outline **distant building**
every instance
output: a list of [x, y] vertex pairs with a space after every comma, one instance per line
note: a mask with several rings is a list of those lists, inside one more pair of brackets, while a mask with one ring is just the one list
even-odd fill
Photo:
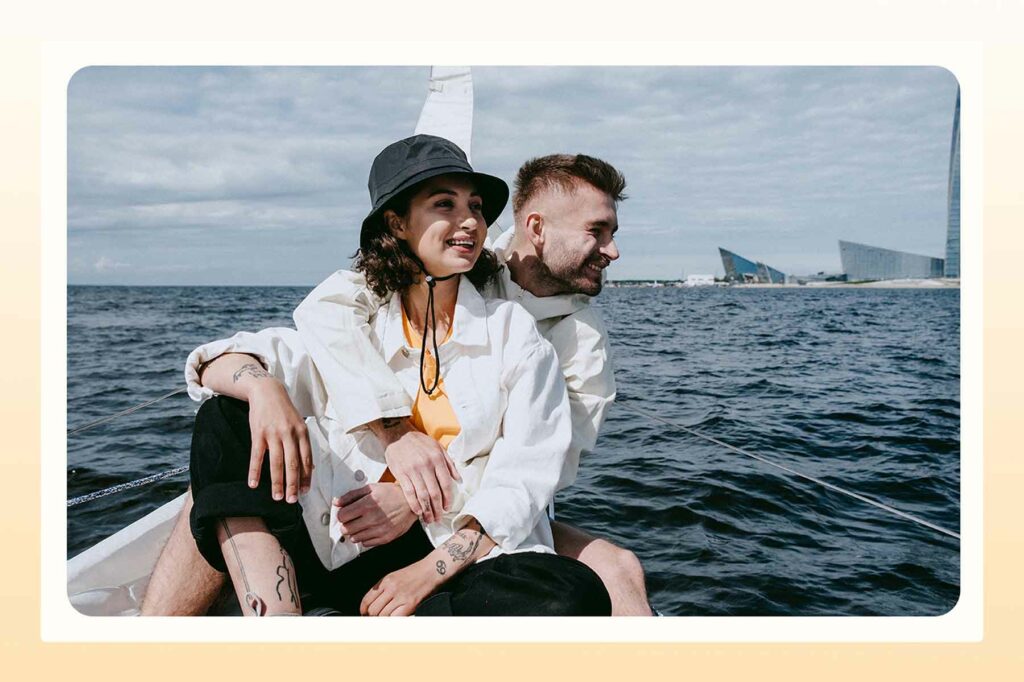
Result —
[[958, 88], [954, 114], [950, 158], [948, 189], [948, 207], [946, 253], [944, 272], [945, 277], [959, 278], [960, 274], [960, 105], [960, 93]]
[[684, 286], [688, 287], [711, 286], [715, 285], [714, 275], [708, 274], [707, 275], [701, 274], [687, 275]]
[[725, 272], [725, 279], [730, 282], [749, 283], [768, 283], [781, 284], [785, 283], [785, 274], [761, 262], [754, 262], [720, 247], [719, 249]]
[[839, 244], [842, 267], [849, 281], [876, 280], [941, 278], [944, 274], [944, 259], [893, 250], [840, 240]]
[[786, 284], [793, 284], [804, 285], [811, 282], [843, 282], [847, 281], [847, 276], [843, 273], [827, 273], [823, 271], [819, 271], [818, 273], [805, 275], [787, 275], [786, 280]]

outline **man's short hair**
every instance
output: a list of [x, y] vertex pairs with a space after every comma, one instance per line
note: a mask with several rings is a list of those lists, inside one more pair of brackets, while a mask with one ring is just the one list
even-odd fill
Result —
[[527, 202], [540, 191], [556, 187], [568, 192], [573, 192], [576, 183], [582, 181], [609, 195], [617, 203], [628, 198], [624, 193], [626, 182], [622, 173], [605, 161], [585, 155], [553, 154], [528, 160], [519, 170], [515, 179], [512, 205], [514, 214], [518, 215]]

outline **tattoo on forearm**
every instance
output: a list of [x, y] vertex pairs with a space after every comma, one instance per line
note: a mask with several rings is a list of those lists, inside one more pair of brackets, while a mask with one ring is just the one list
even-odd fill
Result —
[[283, 602], [285, 599], [282, 595], [281, 588], [283, 583], [288, 592], [288, 600], [297, 607], [300, 606], [299, 601], [299, 594], [293, 565], [287, 552], [282, 548], [280, 550], [282, 557], [282, 561], [275, 571], [279, 578], [276, 588], [278, 599]]
[[475, 537], [470, 537], [465, 529], [458, 532], [443, 544], [444, 547], [452, 559], [453, 563], [464, 562], [472, 558], [480, 543], [483, 536], [482, 532], [476, 531]]
[[257, 379], [271, 377], [272, 375], [266, 370], [257, 364], [255, 363], [247, 363], [233, 373], [233, 383], [237, 383], [241, 377], [247, 375]]
[[393, 418], [381, 418], [381, 425], [384, 430], [389, 430], [398, 426], [402, 423], [403, 419], [399, 418], [391, 417]]
[[229, 526], [227, 519], [221, 519], [221, 524], [224, 530], [238, 566], [240, 575], [242, 579], [245, 592], [244, 597], [245, 606], [249, 608], [254, 616], [265, 616], [267, 611], [266, 603], [256, 594], [251, 589], [247, 579], [246, 572]]
[[447, 571], [446, 563], [442, 560], [438, 560], [436, 563], [436, 570], [438, 574], [443, 576]]

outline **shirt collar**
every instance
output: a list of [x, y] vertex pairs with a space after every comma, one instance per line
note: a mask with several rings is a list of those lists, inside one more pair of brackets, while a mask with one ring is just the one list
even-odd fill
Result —
[[514, 226], [502, 233], [493, 243], [491, 247], [501, 264], [505, 265], [499, 276], [498, 286], [500, 290], [499, 295], [503, 298], [519, 303], [538, 321], [554, 318], [561, 318], [574, 313], [589, 305], [591, 297], [581, 294], [566, 294], [538, 297], [527, 291], [513, 281], [507, 263], [515, 230]]
[[[486, 304], [483, 298], [466, 276], [461, 276], [459, 285], [451, 336], [448, 342], [468, 346], [484, 346], [489, 342], [486, 322], [487, 315]], [[397, 293], [392, 295], [386, 309], [385, 326], [381, 334], [382, 351], [386, 361], [390, 362], [403, 348], [407, 348], [402, 325], [402, 313], [401, 296]]]

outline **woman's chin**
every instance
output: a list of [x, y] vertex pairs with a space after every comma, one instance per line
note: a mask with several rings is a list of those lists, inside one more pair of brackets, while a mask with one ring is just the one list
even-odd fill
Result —
[[476, 263], [476, 257], [458, 257], [448, 257], [439, 262], [432, 264], [426, 262], [427, 271], [436, 278], [446, 277], [459, 274], [463, 274], [470, 271]]

